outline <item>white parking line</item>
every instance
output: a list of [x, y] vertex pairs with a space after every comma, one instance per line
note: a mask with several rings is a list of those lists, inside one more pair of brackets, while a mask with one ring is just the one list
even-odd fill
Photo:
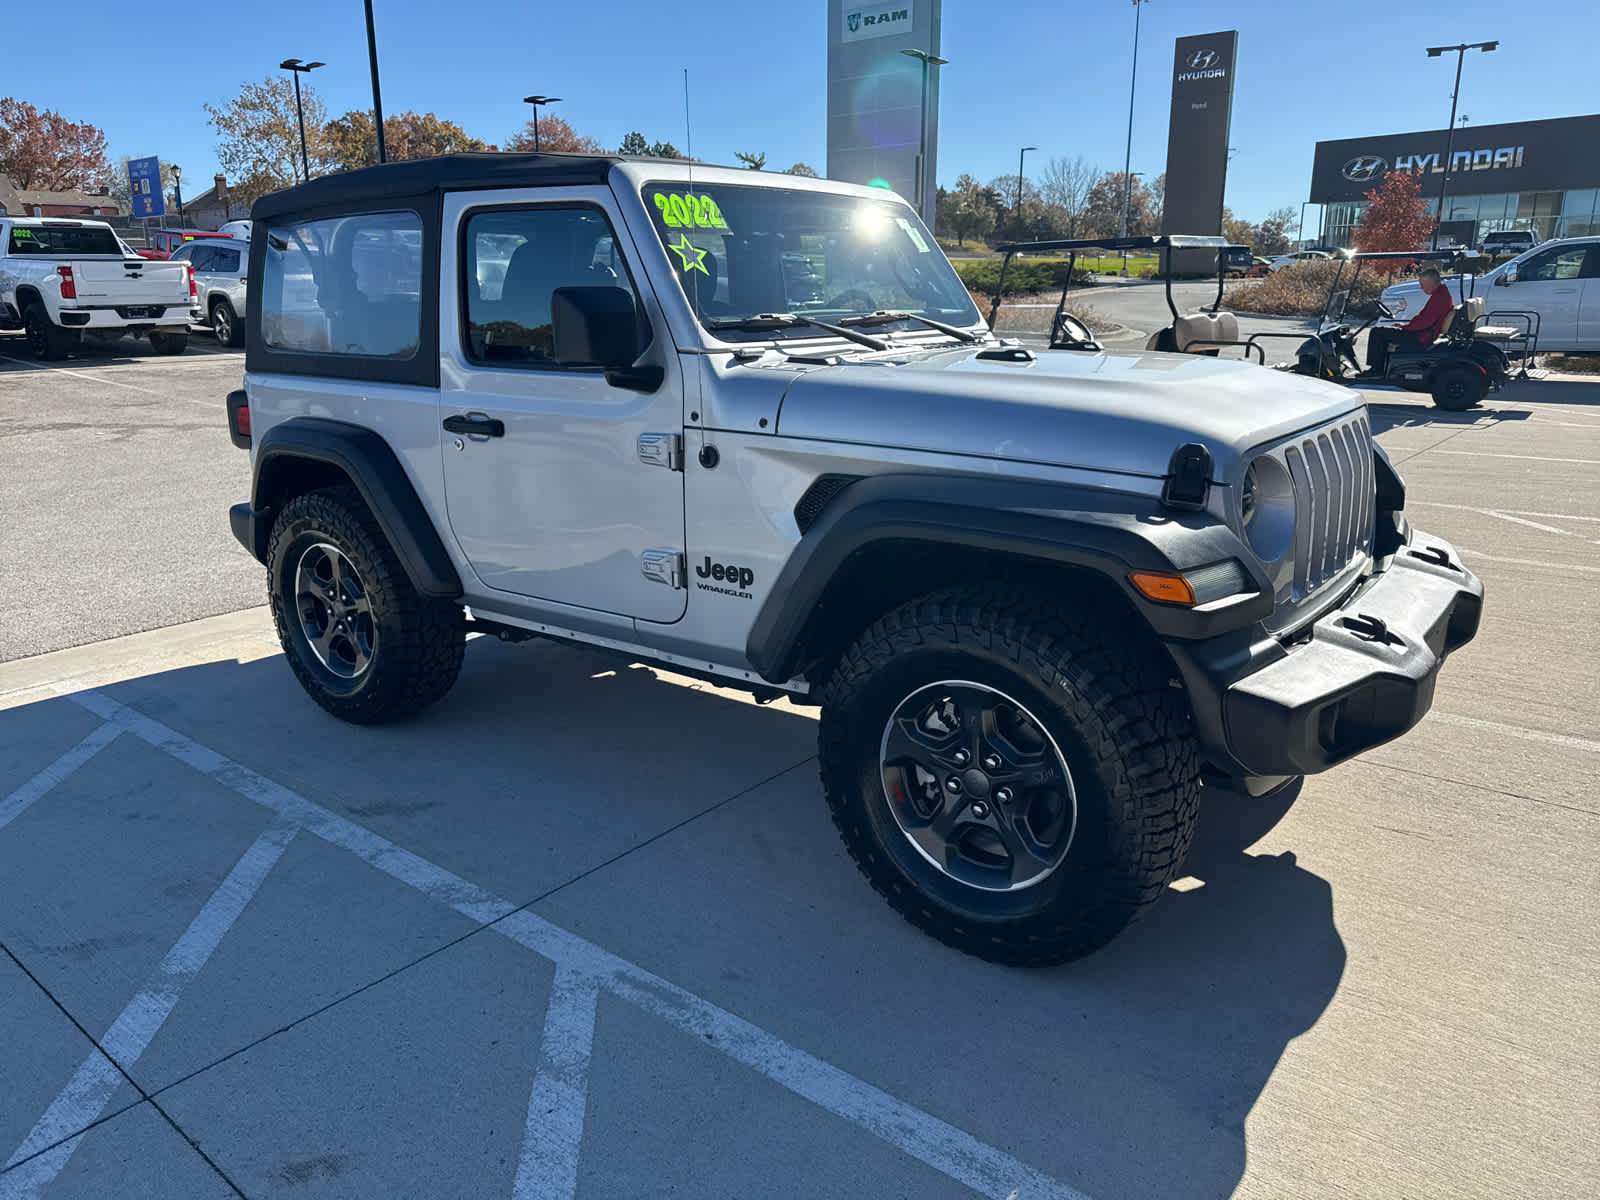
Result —
[[1464, 728], [1516, 737], [1522, 739], [1594, 753], [1600, 753], [1600, 742], [1575, 736], [1547, 732], [1491, 721], [1435, 711], [1430, 718], [1442, 723]]
[[1565, 573], [1600, 574], [1600, 566], [1565, 563], [1544, 560], [1502, 556], [1458, 546], [1458, 551], [1465, 556], [1506, 564], [1544, 568]]
[[161, 397], [167, 394], [92, 373], [75, 367], [70, 368], [54, 364], [32, 362], [0, 355], [0, 361], [12, 362], [28, 367], [55, 371], [66, 370], [70, 373], [95, 381], [136, 391], [149, 395]]
[[1600, 466], [1600, 460], [1528, 455], [1481, 451], [1440, 449], [1429, 451], [1437, 454], [1461, 456], [1490, 457], [1538, 462], [1571, 464]]
[[76, 1135], [98, 1118], [123, 1079], [123, 1071], [135, 1064], [177, 1004], [186, 985], [199, 973], [298, 831], [294, 826], [279, 818], [250, 845], [136, 995], [120, 1013], [100, 1041], [104, 1051], [92, 1049], [7, 1162], [9, 1169], [33, 1155], [39, 1155], [20, 1169], [0, 1176], [0, 1197], [9, 1200], [35, 1197], [62, 1171], [81, 1139]]
[[564, 963], [558, 967], [546, 1011], [542, 1045], [527, 1108], [523, 1143], [512, 1192], [513, 1200], [539, 1200], [576, 1195], [579, 1160], [585, 1117], [588, 1077], [599, 995], [598, 979]]
[[[473, 919], [493, 923], [493, 930], [577, 973], [699, 1039], [804, 1098], [874, 1134], [891, 1145], [993, 1200], [1087, 1200], [1086, 1196], [942, 1120], [908, 1104], [666, 980], [418, 856], [101, 693], [65, 681], [55, 685], [61, 693], [88, 710], [279, 815], [283, 820], [353, 853], [385, 873]], [[562, 1039], [573, 1029], [570, 1016], [562, 1015]], [[582, 997], [568, 997], [568, 1012]]]
[[0, 830], [6, 826], [40, 798], [80, 768], [122, 732], [117, 726], [107, 723], [97, 727], [79, 742], [0, 802]]

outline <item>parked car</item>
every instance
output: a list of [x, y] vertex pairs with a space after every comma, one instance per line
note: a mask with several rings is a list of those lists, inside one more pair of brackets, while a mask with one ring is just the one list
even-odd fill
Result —
[[[1465, 295], [1483, 298], [1488, 323], [1493, 326], [1524, 328], [1520, 319], [1497, 319], [1494, 313], [1531, 312], [1538, 315], [1537, 347], [1540, 352], [1586, 353], [1600, 351], [1600, 236], [1547, 241], [1484, 274], [1445, 278], [1454, 303], [1459, 304]], [[1424, 301], [1420, 286], [1414, 279], [1390, 286], [1382, 294], [1381, 301], [1397, 319], [1405, 320], [1416, 313]]]
[[1268, 272], [1276, 271], [1285, 267], [1307, 262], [1329, 259], [1333, 256], [1326, 252], [1317, 250], [1303, 250], [1268, 258]]
[[[1261, 794], [1404, 734], [1428, 712], [1441, 664], [1477, 633], [1483, 587], [1450, 544], [1410, 526], [1402, 481], [1375, 440], [1361, 394], [1248, 363], [1190, 355], [1032, 350], [996, 340], [918, 213], [893, 193], [844, 183], [609, 156], [445, 155], [331, 175], [254, 201], [244, 385], [225, 398], [230, 440], [250, 453], [249, 494], [228, 513], [234, 535], [259, 562], [286, 663], [310, 698], [339, 719], [362, 724], [407, 718], [455, 684], [468, 632], [592, 645], [767, 698], [820, 706], [818, 756], [825, 800], [857, 866], [907, 920], [967, 952], [1019, 965], [1065, 962], [1106, 944], [1179, 878], [1201, 805], [1203, 778]], [[796, 304], [783, 254], [814, 253], [823, 298]], [[506, 265], [489, 299], [479, 254]]]
[[1486, 234], [1479, 248], [1481, 254], [1494, 257], [1518, 254], [1534, 248], [1540, 244], [1540, 240], [1532, 230], [1510, 230], [1508, 231], [1497, 231]]
[[131, 256], [110, 225], [102, 221], [56, 218], [0, 218], [0, 329], [24, 329], [29, 350], [39, 360], [61, 359], [88, 340], [110, 342], [125, 336], [147, 336], [158, 354], [181, 354], [188, 338], [188, 311], [195, 295], [189, 265], [154, 262]]
[[230, 240], [208, 239], [191, 241], [174, 251], [172, 260], [190, 262], [195, 282], [195, 296], [191, 317], [197, 323], [209, 325], [219, 342], [232, 347], [243, 346], [245, 329], [242, 319], [246, 311], [246, 292], [249, 246]]
[[139, 251], [140, 255], [148, 259], [163, 260], [170, 258], [173, 252], [183, 245], [196, 240], [223, 238], [230, 236], [221, 232], [190, 229], [157, 229], [150, 234], [150, 247]]

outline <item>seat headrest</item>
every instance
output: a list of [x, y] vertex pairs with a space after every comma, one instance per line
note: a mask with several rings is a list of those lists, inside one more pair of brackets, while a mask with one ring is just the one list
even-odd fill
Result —
[[[1177, 318], [1174, 327], [1176, 343], [1179, 351], [1185, 351], [1191, 343], [1235, 342], [1239, 340], [1237, 317], [1231, 312], [1210, 314], [1196, 314]], [[1214, 346], [1202, 346], [1206, 349], [1214, 349]]]
[[1469, 322], [1475, 322], [1483, 316], [1485, 311], [1485, 301], [1483, 297], [1474, 296], [1465, 300], [1462, 306], [1463, 310], [1462, 317]]

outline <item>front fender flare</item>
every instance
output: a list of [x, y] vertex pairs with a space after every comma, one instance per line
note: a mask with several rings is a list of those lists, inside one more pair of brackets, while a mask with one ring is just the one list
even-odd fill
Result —
[[[747, 660], [769, 682], [791, 678], [799, 663], [808, 623], [832, 580], [853, 556], [883, 543], [915, 543], [982, 552], [1025, 562], [1084, 568], [1102, 575], [1121, 591], [1159, 639], [1208, 638], [1263, 618], [1271, 611], [1274, 598], [1238, 537], [1207, 513], [1164, 509], [1155, 497], [1092, 487], [984, 478], [893, 474], [862, 479], [842, 490], [803, 535], [756, 616], [746, 643]], [[1130, 570], [1183, 571], [1233, 558], [1241, 562], [1258, 591], [1252, 597], [1193, 610], [1150, 602], [1127, 579]]]

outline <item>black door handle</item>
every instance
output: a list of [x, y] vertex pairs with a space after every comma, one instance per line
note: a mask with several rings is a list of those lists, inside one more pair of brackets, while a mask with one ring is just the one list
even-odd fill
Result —
[[498, 419], [481, 416], [473, 416], [457, 414], [446, 417], [441, 424], [445, 431], [456, 434], [475, 435], [493, 437], [502, 437], [505, 432], [504, 422]]

